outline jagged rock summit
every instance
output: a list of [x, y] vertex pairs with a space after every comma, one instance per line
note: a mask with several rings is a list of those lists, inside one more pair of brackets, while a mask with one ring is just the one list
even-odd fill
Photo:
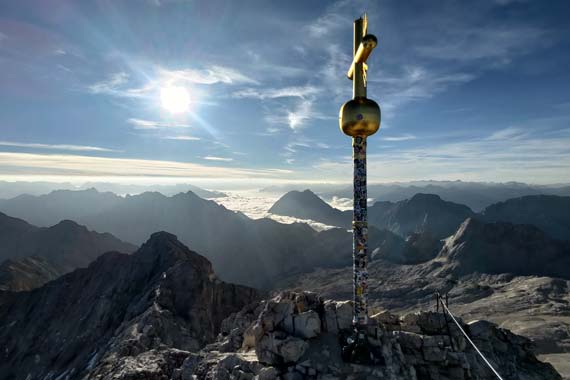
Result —
[[184, 246], [175, 236], [165, 232], [154, 233], [138, 251], [131, 255], [109, 252], [101, 256], [87, 268], [76, 270], [30, 292], [0, 293], [0, 344], [2, 348], [0, 364], [0, 380], [47, 379], [163, 379], [154, 376], [170, 359], [187, 357], [190, 351], [196, 351], [215, 338], [223, 319], [255, 300], [259, 296], [254, 289], [225, 283], [217, 279], [208, 260]]
[[[313, 292], [283, 292], [256, 307], [251, 305], [226, 320], [216, 343], [209, 346], [198, 355], [186, 359], [181, 367], [173, 371], [172, 379], [188, 379], [193, 378], [214, 380], [229, 379], [281, 379], [285, 380], [326, 379], [456, 380], [473, 379], [496, 379], [455, 324], [441, 313], [425, 312], [397, 316], [384, 311], [373, 316], [367, 334], [370, 349], [378, 359], [375, 365], [353, 364], [343, 361], [338, 338], [351, 328], [351, 302], [326, 301]], [[475, 321], [467, 324], [459, 320], [461, 326], [489, 360], [505, 380], [556, 380], [561, 378], [551, 365], [540, 362], [531, 351], [531, 341], [485, 321]]]

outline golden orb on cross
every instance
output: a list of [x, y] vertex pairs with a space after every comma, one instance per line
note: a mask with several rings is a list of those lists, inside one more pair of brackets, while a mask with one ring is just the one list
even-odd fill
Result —
[[357, 97], [357, 98], [350, 100], [342, 105], [339, 115], [339, 122], [342, 132], [352, 137], [358, 137], [356, 136], [366, 137], [376, 133], [380, 127], [381, 114], [379, 105], [374, 101], [370, 99], [362, 97]]

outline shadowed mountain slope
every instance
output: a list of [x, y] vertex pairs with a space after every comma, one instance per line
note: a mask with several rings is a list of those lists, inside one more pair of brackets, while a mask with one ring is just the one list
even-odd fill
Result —
[[494, 274], [509, 273], [517, 275], [532, 275], [558, 277], [570, 279], [570, 242], [555, 240], [549, 237], [544, 232], [532, 225], [504, 223], [505, 222], [486, 223], [470, 218], [463, 223], [454, 235], [448, 238], [444, 246], [435, 260], [444, 263], [445, 271], [450, 271], [457, 275], [464, 275], [476, 272]]
[[21, 218], [37, 226], [50, 226], [66, 219], [79, 221], [83, 216], [108, 210], [118, 205], [123, 198], [111, 192], [100, 192], [92, 188], [85, 190], [56, 190], [44, 195], [35, 196], [26, 194], [20, 195], [11, 199], [0, 200], [0, 211], [15, 217]]
[[538, 195], [534, 196], [526, 196], [512, 199], [494, 204], [486, 208], [483, 212], [483, 216], [486, 221], [502, 221], [516, 223], [532, 224], [538, 227], [553, 237], [559, 239], [570, 240], [570, 197], [566, 196], [544, 195]]
[[114, 250], [129, 253], [137, 248], [133, 245], [122, 241], [107, 233], [99, 233], [92, 231], [70, 220], [64, 220], [51, 227], [36, 227], [20, 219], [11, 217], [0, 213], [0, 261], [8, 259], [18, 259], [30, 256], [39, 256], [45, 258], [56, 268], [64, 272], [86, 266], [104, 252]]
[[125, 357], [167, 346], [173, 349], [195, 351], [214, 339], [224, 318], [256, 299], [257, 293], [254, 289], [224, 283], [217, 279], [208, 260], [185, 247], [173, 235], [163, 232], [154, 234], [133, 256], [109, 251], [86, 268], [74, 271], [41, 288], [28, 292], [20, 292], [16, 298], [4, 293], [0, 305], [0, 333], [0, 345], [3, 349], [0, 365], [0, 379], [53, 378], [79, 379], [101, 362], [118, 363]]
[[384, 202], [377, 202], [369, 208], [369, 223], [380, 228], [385, 228], [404, 237], [416, 232], [428, 232], [433, 236], [439, 238], [443, 238], [451, 235], [465, 219], [474, 215], [471, 209], [466, 206], [442, 200], [439, 196], [431, 194], [417, 194], [407, 200], [394, 203]]
[[0, 291], [26, 291], [39, 287], [48, 282], [57, 278], [65, 272], [45, 258], [37, 256], [32, 256], [19, 259], [9, 259], [0, 264]]

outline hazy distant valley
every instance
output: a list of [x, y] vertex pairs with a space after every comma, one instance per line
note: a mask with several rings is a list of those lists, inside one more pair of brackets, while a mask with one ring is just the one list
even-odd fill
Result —
[[[344, 190], [292, 191], [279, 194], [275, 188], [252, 191], [185, 191], [170, 195], [148, 192], [122, 196], [90, 188], [83, 190], [57, 190], [35, 195], [19, 195], [0, 202], [0, 326], [10, 326], [0, 336], [8, 354], [0, 372], [11, 374], [0, 378], [23, 378], [8, 369], [20, 364], [32, 368], [32, 377], [61, 372], [73, 376], [88, 373], [114, 373], [110, 363], [137, 347], [143, 351], [154, 347], [148, 335], [133, 333], [159, 320], [162, 327], [156, 338], [168, 346], [194, 351], [213, 341], [223, 318], [273, 291], [281, 289], [310, 290], [332, 299], [351, 299], [351, 211], [346, 209]], [[434, 309], [434, 292], [449, 293], [451, 308], [465, 319], [488, 319], [536, 341], [536, 352], [559, 364], [570, 358], [570, 199], [565, 186], [537, 188], [519, 184], [429, 184], [422, 187], [412, 183], [396, 197], [402, 184], [371, 187], [377, 196], [369, 205], [371, 301], [375, 310], [406, 312]], [[73, 339], [73, 345], [64, 344], [60, 352], [45, 356], [44, 349], [62, 344], [60, 339]], [[197, 287], [207, 289], [195, 297], [205, 297], [203, 302], [181, 294]], [[471, 207], [452, 200], [472, 193]], [[182, 338], [175, 337], [180, 328], [188, 333]], [[76, 350], [83, 344], [97, 349]], [[172, 318], [156, 310], [170, 310]], [[161, 348], [160, 355], [176, 355]], [[379, 195], [394, 192], [385, 200]], [[198, 310], [211, 307], [205, 314]], [[92, 307], [94, 315], [85, 314]], [[33, 365], [33, 355], [40, 357]], [[205, 336], [196, 333], [204, 328]], [[31, 344], [37, 338], [42, 344]]]

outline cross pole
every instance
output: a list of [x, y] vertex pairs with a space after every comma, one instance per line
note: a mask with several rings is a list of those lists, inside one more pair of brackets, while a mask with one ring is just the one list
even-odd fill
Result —
[[353, 179], [353, 273], [353, 294], [354, 298], [353, 325], [357, 328], [366, 326], [368, 322], [368, 273], [367, 269], [368, 259], [367, 187], [367, 166], [366, 159], [367, 137], [375, 133], [380, 128], [380, 109], [377, 103], [367, 97], [367, 78], [366, 74], [368, 67], [366, 63], [372, 51], [377, 45], [377, 40], [375, 36], [367, 34], [367, 16], [366, 15], [354, 21], [354, 37], [353, 60], [346, 76], [353, 81], [353, 99], [345, 103], [340, 109], [339, 122], [341, 130], [346, 134], [352, 137], [354, 172]]

